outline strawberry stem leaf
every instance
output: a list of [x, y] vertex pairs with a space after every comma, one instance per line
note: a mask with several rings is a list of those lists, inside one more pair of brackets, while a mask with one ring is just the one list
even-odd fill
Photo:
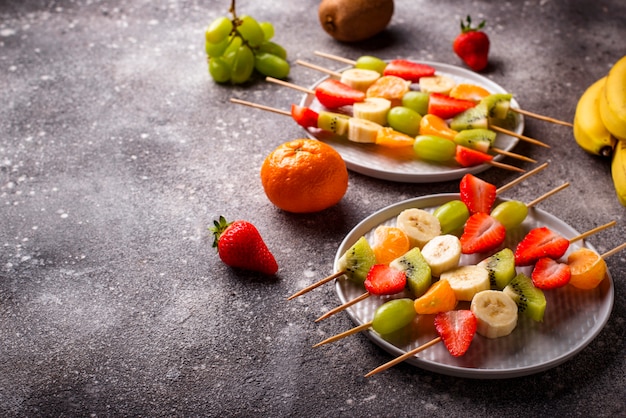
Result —
[[215, 248], [217, 248], [220, 236], [228, 227], [232, 223], [225, 220], [224, 216], [220, 216], [218, 220], [213, 220], [213, 225], [215, 226], [207, 228], [214, 234], [214, 241], [212, 245]]
[[467, 15], [465, 22], [461, 19], [461, 29], [462, 33], [465, 33], [474, 31], [478, 31], [484, 28], [486, 22], [485, 20], [481, 21], [477, 27], [472, 27], [472, 21], [470, 15]]

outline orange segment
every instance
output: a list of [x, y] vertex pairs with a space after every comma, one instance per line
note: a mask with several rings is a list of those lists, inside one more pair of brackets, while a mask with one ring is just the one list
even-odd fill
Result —
[[382, 146], [391, 148], [408, 147], [412, 147], [415, 140], [415, 138], [405, 134], [397, 131], [390, 127], [384, 127], [378, 131], [376, 139], [376, 144]]
[[440, 312], [444, 312], [452, 310], [456, 307], [457, 301], [455, 293], [450, 284], [447, 280], [440, 280], [431, 285], [431, 286], [426, 293], [414, 301], [414, 307], [417, 314], [435, 314]]
[[405, 254], [410, 248], [410, 244], [409, 239], [405, 232], [398, 228], [397, 227], [381, 225], [374, 230], [374, 242], [372, 246], [378, 264], [388, 264], [395, 259]]
[[367, 97], [376, 97], [388, 99], [392, 102], [392, 107], [401, 105], [404, 94], [408, 92], [410, 88], [410, 82], [396, 76], [383, 76], [377, 80], [367, 89], [366, 94]]
[[592, 289], [598, 286], [606, 276], [607, 268], [605, 261], [594, 251], [588, 248], [583, 247], [574, 251], [568, 256], [567, 263], [570, 266], [571, 276], [569, 284], [581, 289]]
[[458, 132], [450, 128], [445, 120], [433, 114], [426, 114], [421, 118], [419, 130], [420, 135], [432, 135], [452, 140], [454, 139]]
[[450, 92], [449, 95], [455, 98], [477, 102], [490, 94], [490, 92], [482, 87], [477, 85], [465, 83], [461, 83], [456, 85]]

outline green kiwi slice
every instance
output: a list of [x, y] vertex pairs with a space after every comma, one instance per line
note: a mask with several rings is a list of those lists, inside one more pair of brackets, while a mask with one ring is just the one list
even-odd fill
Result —
[[365, 237], [362, 237], [346, 251], [338, 261], [338, 267], [339, 271], [343, 271], [349, 280], [358, 284], [363, 284], [365, 281], [368, 273], [371, 268], [376, 262], [375, 254]]
[[489, 272], [489, 276], [491, 288], [495, 290], [503, 290], [516, 275], [514, 252], [509, 248], [504, 248], [479, 263], [482, 266]]
[[523, 273], [520, 273], [515, 276], [504, 289], [503, 291], [511, 297], [515, 301], [518, 306], [519, 313], [520, 313], [536, 321], [542, 321], [546, 306], [546, 301], [545, 296], [542, 290], [534, 286], [531, 279]]
[[427, 291], [431, 284], [432, 278], [430, 268], [420, 251], [419, 247], [414, 247], [402, 256], [394, 260], [390, 263], [390, 267], [402, 271], [404, 271], [407, 278], [407, 285], [414, 295], [415, 299], [421, 296]]

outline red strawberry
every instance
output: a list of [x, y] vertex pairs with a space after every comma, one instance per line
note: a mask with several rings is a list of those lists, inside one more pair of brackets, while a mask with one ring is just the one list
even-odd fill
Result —
[[436, 314], [434, 321], [435, 327], [439, 335], [442, 339], [446, 347], [452, 356], [457, 357], [464, 355], [468, 349], [476, 332], [477, 326], [477, 320], [474, 314], [469, 310], [453, 310]]
[[472, 101], [455, 98], [450, 96], [438, 93], [430, 93], [429, 98], [427, 113], [437, 116], [443, 119], [449, 119], [466, 110], [475, 107], [476, 103]]
[[493, 156], [484, 152], [472, 149], [459, 145], [457, 145], [455, 158], [458, 163], [463, 167], [471, 167], [479, 165], [487, 162], [492, 160]]
[[569, 246], [569, 241], [546, 227], [538, 227], [531, 230], [518, 244], [515, 251], [515, 264], [519, 266], [526, 266], [534, 264], [539, 258], [546, 257], [557, 259], [563, 256]]
[[486, 213], [490, 213], [493, 205], [495, 202], [497, 189], [494, 185], [483, 180], [469, 173], [464, 175], [460, 182], [460, 198], [466, 205], [471, 214], [481, 212]]
[[506, 235], [506, 229], [500, 222], [486, 213], [479, 212], [470, 216], [466, 222], [463, 233], [460, 239], [463, 254], [471, 254], [488, 252], [497, 248], [503, 243]]
[[461, 20], [461, 32], [456, 38], [453, 43], [453, 50], [473, 71], [480, 71], [485, 69], [488, 63], [488, 58], [490, 43], [488, 36], [481, 30], [485, 25], [485, 21], [482, 21], [476, 28], [472, 28], [470, 15], [468, 15], [465, 23]]
[[332, 79], [326, 79], [317, 86], [315, 90], [315, 95], [318, 100], [324, 107], [332, 109], [364, 101], [365, 97], [365, 93], [355, 89], [345, 84], [338, 80]]
[[312, 128], [317, 128], [318, 124], [318, 120], [319, 114], [310, 108], [293, 104], [291, 107], [291, 115], [294, 120], [301, 126], [305, 128], [314, 127]]
[[375, 264], [368, 272], [364, 285], [366, 290], [373, 295], [392, 295], [400, 292], [406, 287], [406, 275], [403, 271], [395, 269], [383, 264]]
[[538, 288], [546, 290], [561, 287], [565, 285], [570, 281], [571, 273], [569, 265], [564, 263], [561, 263], [549, 257], [542, 257], [536, 261], [531, 277], [533, 284]]
[[215, 239], [212, 247], [217, 247], [219, 256], [224, 263], [232, 267], [255, 271], [270, 275], [275, 274], [279, 268], [273, 255], [268, 248], [257, 229], [251, 222], [241, 220], [230, 223], [221, 215], [218, 221], [214, 221], [214, 227], [209, 228], [214, 234]]
[[418, 82], [420, 78], [435, 75], [435, 68], [428, 65], [401, 59], [397, 59], [389, 62], [383, 71], [383, 76], [396, 76], [413, 83]]

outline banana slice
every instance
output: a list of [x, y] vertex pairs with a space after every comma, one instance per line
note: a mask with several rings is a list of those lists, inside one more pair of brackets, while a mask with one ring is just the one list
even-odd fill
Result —
[[377, 72], [372, 70], [355, 68], [351, 68], [342, 72], [340, 80], [342, 82], [357, 90], [365, 92], [369, 86], [373, 84], [381, 75]]
[[455, 80], [448, 76], [444, 75], [435, 75], [437, 76], [421, 77], [419, 80], [419, 87], [422, 92], [430, 93], [434, 93], [449, 94], [452, 89], [456, 86]]
[[361, 102], [354, 103], [353, 108], [353, 116], [358, 119], [365, 119], [385, 126], [387, 122], [387, 114], [391, 107], [391, 101], [383, 98], [367, 98]]
[[402, 211], [398, 216], [396, 222], [397, 227], [403, 230], [408, 236], [412, 248], [415, 247], [422, 249], [426, 243], [435, 237], [441, 235], [441, 227], [438, 218], [423, 209], [412, 208]]
[[477, 293], [490, 289], [490, 283], [488, 270], [482, 266], [474, 265], [465, 265], [443, 272], [440, 276], [440, 280], [447, 280], [455, 293], [457, 300], [464, 301], [472, 301]]
[[382, 129], [382, 125], [374, 122], [363, 119], [358, 119], [353, 117], [349, 119], [348, 128], [348, 139], [351, 141], [361, 143], [375, 143], [378, 135], [378, 131]]
[[425, 244], [422, 250], [422, 255], [431, 269], [431, 274], [437, 278], [444, 272], [457, 268], [462, 254], [462, 249], [460, 241], [458, 237], [454, 235], [446, 234], [448, 235], [439, 235], [433, 238]]
[[495, 290], [486, 290], [476, 294], [471, 303], [470, 309], [477, 318], [477, 333], [488, 338], [496, 338], [508, 335], [514, 330], [517, 324], [518, 316], [518, 308], [516, 303], [504, 292]]

